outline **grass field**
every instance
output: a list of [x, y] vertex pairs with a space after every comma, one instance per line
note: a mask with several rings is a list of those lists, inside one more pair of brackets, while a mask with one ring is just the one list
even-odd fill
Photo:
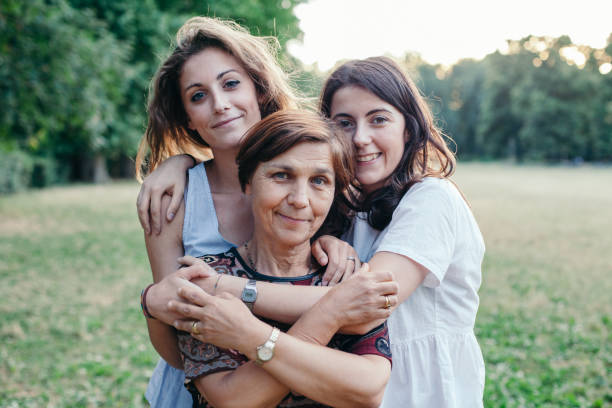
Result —
[[[520, 167], [496, 164], [461, 164], [455, 178], [468, 198], [485, 237], [487, 251], [483, 268], [483, 283], [476, 331], [486, 360], [487, 376], [484, 405], [494, 407], [570, 407], [611, 406], [612, 332], [612, 168]], [[0, 197], [0, 407], [91, 407], [146, 406], [143, 394], [157, 358], [149, 342], [139, 305], [140, 289], [151, 280], [141, 232], [135, 213], [136, 183], [125, 182], [103, 186], [69, 186]]]

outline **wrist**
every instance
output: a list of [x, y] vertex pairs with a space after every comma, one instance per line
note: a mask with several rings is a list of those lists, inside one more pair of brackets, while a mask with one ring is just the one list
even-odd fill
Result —
[[141, 299], [141, 309], [144, 316], [148, 319], [156, 319], [149, 308], [149, 306], [147, 302], [147, 297], [149, 297], [151, 288], [155, 286], [155, 284], [150, 284], [144, 288], [141, 292], [140, 301]]
[[256, 355], [257, 347], [266, 342], [272, 329], [270, 325], [265, 323], [254, 317], [253, 318], [253, 322], [245, 326], [245, 330], [242, 337], [243, 341], [237, 349], [242, 354], [246, 356], [249, 360], [254, 361], [257, 357]]
[[308, 313], [312, 313], [320, 319], [320, 324], [338, 330], [345, 324], [343, 317], [343, 313], [341, 313], [341, 309], [334, 305], [333, 299], [330, 295], [334, 290], [333, 286], [328, 293], [324, 296], [314, 305]]

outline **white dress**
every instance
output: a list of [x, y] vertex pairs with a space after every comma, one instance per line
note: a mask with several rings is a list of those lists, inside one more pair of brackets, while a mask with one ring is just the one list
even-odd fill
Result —
[[376, 252], [385, 251], [405, 255], [429, 270], [423, 283], [394, 312], [388, 321], [393, 359], [392, 373], [384, 395], [382, 408], [411, 407], [482, 407], [485, 373], [483, 357], [473, 331], [479, 300], [477, 292], [481, 283], [481, 266], [484, 253], [484, 244], [482, 236], [470, 209], [454, 185], [446, 179], [427, 178], [409, 189], [394, 212], [390, 224], [382, 231], [373, 229], [362, 214], [356, 217], [346, 236], [347, 241], [353, 245], [362, 261], [368, 261]]

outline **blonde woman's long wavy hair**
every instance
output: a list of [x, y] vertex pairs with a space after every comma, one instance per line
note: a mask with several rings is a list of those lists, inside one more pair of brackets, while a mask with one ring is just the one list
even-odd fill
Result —
[[179, 82], [183, 67], [189, 58], [209, 47], [217, 47], [227, 52], [239, 61], [255, 84], [262, 118], [281, 109], [297, 108], [299, 102], [294, 89], [290, 84], [288, 75], [276, 61], [280, 47], [275, 37], [259, 37], [251, 35], [245, 28], [232, 21], [206, 17], [195, 17], [188, 20], [177, 32], [175, 48], [168, 58], [162, 63], [152, 82], [149, 95], [147, 128], [139, 146], [136, 158], [136, 176], [139, 181], [164, 160], [172, 155], [188, 153], [202, 160], [212, 157], [207, 144], [199, 133], [188, 128], [188, 118], [182, 103]]

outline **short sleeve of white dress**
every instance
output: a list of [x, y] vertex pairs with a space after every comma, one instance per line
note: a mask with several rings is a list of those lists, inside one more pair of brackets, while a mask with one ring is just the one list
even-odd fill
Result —
[[452, 260], [456, 241], [457, 227], [455, 196], [458, 192], [454, 186], [448, 180], [432, 178], [425, 178], [424, 180], [412, 186], [400, 201], [393, 214], [392, 218], [376, 252], [387, 251], [403, 255], [424, 266], [429, 272], [425, 278], [423, 285], [430, 287], [437, 287], [442, 282]]

